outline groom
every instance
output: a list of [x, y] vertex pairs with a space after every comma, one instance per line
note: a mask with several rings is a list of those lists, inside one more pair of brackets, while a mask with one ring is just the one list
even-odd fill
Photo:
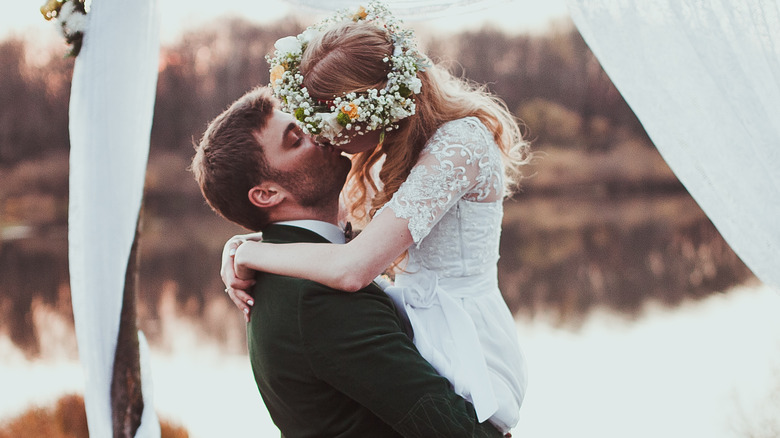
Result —
[[[420, 355], [406, 335], [390, 298], [373, 284], [352, 295], [310, 281], [259, 272], [253, 291], [254, 304], [247, 330], [249, 354], [257, 386], [272, 418], [284, 437], [500, 437], [501, 433], [488, 423], [478, 423], [472, 405], [454, 393], [449, 384]], [[264, 241], [282, 244], [293, 242], [343, 242], [343, 234], [337, 226], [339, 193], [350, 168], [350, 161], [331, 147], [318, 145], [298, 127], [293, 117], [278, 110], [268, 88], [257, 88], [239, 99], [209, 125], [197, 149], [191, 168], [209, 205], [225, 218], [253, 230], [262, 230]]]

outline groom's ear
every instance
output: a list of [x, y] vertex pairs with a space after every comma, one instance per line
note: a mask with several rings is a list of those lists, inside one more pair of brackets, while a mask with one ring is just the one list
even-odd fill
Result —
[[248, 198], [252, 204], [260, 208], [268, 208], [273, 207], [281, 203], [285, 198], [286, 192], [277, 185], [270, 182], [265, 182], [261, 184], [253, 187], [248, 192]]

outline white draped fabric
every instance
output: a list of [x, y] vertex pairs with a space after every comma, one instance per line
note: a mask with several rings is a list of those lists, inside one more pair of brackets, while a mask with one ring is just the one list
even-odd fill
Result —
[[[81, 52], [75, 63], [70, 102], [70, 147], [69, 255], [73, 310], [80, 357], [85, 374], [85, 398], [90, 435], [96, 437], [113, 437], [110, 398], [110, 389], [126, 270], [142, 197], [156, 87], [159, 50], [158, 21], [155, 0], [93, 0]], [[159, 437], [159, 427], [151, 398], [151, 391], [144, 382], [145, 406], [138, 437]], [[141, 338], [142, 375], [148, 375], [148, 350]]]
[[[640, 121], [671, 168], [737, 254], [762, 281], [780, 289], [780, 136], [780, 0], [567, 0], [567, 5], [578, 29]], [[502, 0], [387, 0], [389, 8], [405, 20], [423, 19], [460, 12], [464, 8], [481, 9], [494, 6]], [[360, 5], [362, 0], [286, 0], [292, 3], [322, 10], [331, 10]]]
[[574, 23], [610, 77], [633, 110], [670, 167], [738, 255], [762, 281], [776, 288], [780, 287], [780, 0], [567, 0]]
[[[448, 16], [483, 9], [503, 3], [509, 2], [511, 0], [386, 0], [382, 2], [387, 5], [394, 15], [407, 21], [429, 19], [441, 16]], [[330, 12], [347, 8], [356, 8], [367, 5], [368, 0], [286, 0], [287, 2], [321, 12]]]

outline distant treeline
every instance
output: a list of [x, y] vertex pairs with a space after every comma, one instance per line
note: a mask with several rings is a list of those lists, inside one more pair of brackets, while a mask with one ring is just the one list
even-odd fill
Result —
[[[641, 136], [644, 131], [576, 30], [569, 28], [538, 36], [521, 35], [511, 36], [489, 28], [478, 31], [458, 34], [452, 37], [431, 37], [422, 42], [432, 59], [447, 63], [455, 73], [487, 86], [505, 100], [509, 108], [525, 121], [530, 128], [530, 135], [540, 143], [554, 142], [559, 145], [595, 149], [611, 148], [612, 144], [600, 134], [604, 124], [627, 127]], [[265, 55], [273, 50], [273, 44], [278, 38], [300, 30], [304, 26], [291, 18], [265, 27], [234, 19], [184, 34], [177, 43], [164, 47], [162, 51], [152, 141], [152, 149], [189, 153], [192, 139], [200, 134], [206, 122], [251, 87], [268, 83], [269, 75]], [[25, 40], [11, 38], [0, 43], [0, 166], [7, 166], [57, 150], [67, 150], [67, 107], [73, 61], [62, 57], [59, 46], [44, 53], [28, 53]]]

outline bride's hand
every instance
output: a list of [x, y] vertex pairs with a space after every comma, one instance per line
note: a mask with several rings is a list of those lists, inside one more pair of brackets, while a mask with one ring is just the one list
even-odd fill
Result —
[[234, 256], [237, 249], [241, 244], [247, 241], [262, 241], [262, 232], [232, 236], [225, 244], [223, 248], [220, 274], [224, 284], [228, 288], [234, 288], [244, 290], [248, 290], [254, 283], [251, 273], [243, 273], [237, 277], [234, 264]]
[[252, 268], [247, 267], [246, 260], [246, 251], [250, 246], [258, 244], [254, 241], [246, 241], [238, 244], [235, 250], [231, 251], [231, 255], [233, 259], [233, 269], [238, 282], [243, 283], [247, 279], [251, 279], [253, 285], [255, 272]]
[[234, 259], [235, 251], [243, 242], [250, 241], [262, 241], [262, 233], [252, 233], [254, 234], [238, 235], [233, 237], [227, 241], [223, 249], [222, 258], [222, 264], [220, 272], [221, 277], [226, 287], [225, 291], [234, 303], [245, 316], [245, 320], [249, 322], [249, 312], [251, 307], [254, 303], [251, 296], [247, 292], [254, 284], [252, 272], [248, 270], [243, 270], [237, 273], [235, 268]]

